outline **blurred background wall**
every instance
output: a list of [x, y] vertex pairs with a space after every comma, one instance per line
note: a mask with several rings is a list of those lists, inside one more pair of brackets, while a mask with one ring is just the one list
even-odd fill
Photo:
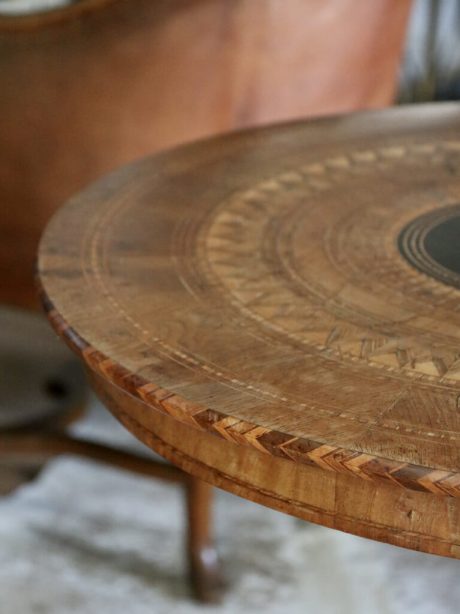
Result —
[[456, 0], [414, 0], [406, 39], [404, 59], [401, 74], [400, 89], [398, 98], [400, 102], [427, 102], [435, 100], [457, 100], [460, 96], [460, 3]]

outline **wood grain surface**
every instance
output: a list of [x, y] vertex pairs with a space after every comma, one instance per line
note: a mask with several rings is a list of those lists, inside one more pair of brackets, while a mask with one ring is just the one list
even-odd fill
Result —
[[99, 394], [116, 415], [142, 440], [195, 475], [250, 498], [319, 523], [400, 545], [460, 558], [460, 415], [459, 291], [456, 285], [414, 264], [403, 247], [409, 228], [460, 215], [457, 206], [460, 189], [460, 105], [452, 104], [395, 109], [271, 127], [205, 141], [146, 159], [112, 174], [69, 202], [51, 221], [40, 246], [39, 269], [44, 301], [52, 324], [87, 364]]

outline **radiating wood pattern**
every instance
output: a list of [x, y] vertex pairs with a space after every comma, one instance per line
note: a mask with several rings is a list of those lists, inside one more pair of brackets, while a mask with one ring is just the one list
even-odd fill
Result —
[[126, 167], [74, 198], [53, 219], [42, 241], [38, 266], [43, 298], [51, 323], [87, 364], [98, 394], [127, 427], [150, 446], [195, 475], [254, 500], [319, 523], [399, 545], [460, 558], [460, 295], [456, 283], [455, 246], [446, 256], [439, 241], [433, 249], [433, 237], [458, 223], [460, 216], [460, 106], [453, 104], [395, 109], [255, 130], [191, 145]]

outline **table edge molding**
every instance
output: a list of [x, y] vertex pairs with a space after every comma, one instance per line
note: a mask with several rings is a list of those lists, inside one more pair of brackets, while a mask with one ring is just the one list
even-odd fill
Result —
[[158, 411], [197, 429], [240, 445], [250, 446], [261, 452], [336, 473], [344, 473], [362, 479], [411, 490], [431, 493], [438, 496], [460, 498], [460, 473], [428, 467], [407, 462], [400, 462], [371, 454], [294, 436], [277, 430], [271, 430], [212, 409], [193, 404], [175, 393], [157, 386], [125, 368], [92, 346], [75, 331], [55, 307], [38, 277], [37, 282], [39, 296], [45, 312], [54, 330], [83, 361], [91, 369], [108, 380], [114, 385]]

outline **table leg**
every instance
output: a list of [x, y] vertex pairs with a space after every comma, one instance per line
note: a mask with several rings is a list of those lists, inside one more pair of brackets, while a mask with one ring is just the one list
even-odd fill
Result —
[[201, 601], [211, 603], [219, 601], [224, 587], [223, 577], [221, 573], [219, 560], [211, 534], [212, 520], [212, 505], [213, 489], [209, 484], [190, 476], [186, 484], [186, 504], [188, 521], [187, 550], [190, 580], [196, 597]]
[[[186, 496], [187, 538], [187, 556], [191, 583], [196, 598], [204, 602], [218, 602], [224, 585], [219, 570], [219, 561], [211, 537], [212, 495], [212, 486], [192, 477], [173, 465], [147, 458], [61, 432], [37, 431], [39, 432], [5, 433], [0, 434], [0, 458], [33, 461], [39, 466], [48, 459], [66, 453], [93, 459], [134, 473], [183, 484]], [[15, 486], [7, 475], [3, 487], [4, 495]]]

